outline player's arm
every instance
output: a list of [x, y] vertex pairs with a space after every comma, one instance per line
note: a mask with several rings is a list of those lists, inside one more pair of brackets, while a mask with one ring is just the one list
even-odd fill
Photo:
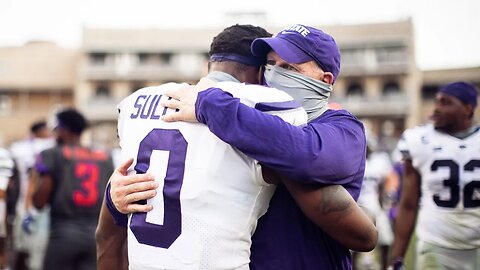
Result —
[[109, 212], [104, 201], [101, 208], [99, 219], [95, 235], [97, 251], [97, 270], [120, 269], [118, 270], [128, 269], [127, 242], [127, 228], [123, 226], [119, 226], [115, 224], [112, 216]]
[[52, 148], [47, 150], [43, 151], [36, 157], [35, 164], [31, 171], [31, 176], [30, 181], [32, 185], [32, 205], [35, 206], [30, 209], [31, 212], [36, 212], [36, 210], [32, 208], [41, 209], [49, 202], [52, 195], [54, 183], [52, 171], [53, 173], [60, 165], [57, 164], [57, 152], [55, 148]]
[[50, 174], [46, 173], [34, 173], [36, 186], [33, 193], [32, 198], [32, 202], [34, 207], [38, 209], [42, 209], [49, 201], [52, 193], [53, 187], [53, 180]]
[[394, 264], [398, 259], [402, 259], [404, 256], [414, 229], [416, 220], [420, 195], [420, 176], [416, 169], [414, 168], [410, 159], [404, 160], [404, 177], [403, 179], [401, 196], [398, 207], [398, 212], [395, 224], [394, 233], [394, 240], [392, 246], [391, 259]]
[[27, 172], [28, 181], [27, 186], [26, 194], [24, 199], [25, 201], [25, 210], [27, 211], [32, 208], [33, 202], [33, 195], [35, 192], [37, 185], [38, 178], [36, 170], [33, 169], [33, 168], [29, 168]]
[[272, 183], [273, 178], [280, 179], [286, 187], [304, 214], [313, 222], [333, 238], [346, 247], [352, 250], [362, 252], [371, 251], [376, 245], [378, 238], [378, 234], [374, 222], [374, 217], [363, 211], [347, 191], [340, 185], [319, 186], [300, 183], [292, 181], [285, 177], [281, 177], [268, 169], [264, 168], [262, 169], [265, 180]]
[[162, 105], [175, 108], [182, 104], [184, 96], [197, 100], [185, 102], [186, 108], [180, 107], [179, 112], [165, 115], [162, 119], [169, 121], [183, 119], [182, 117], [176, 118], [175, 115], [184, 111], [192, 111], [187, 108], [194, 105], [194, 113], [198, 121], [207, 125], [214, 134], [227, 143], [237, 148], [250, 157], [276, 170], [294, 180], [309, 183], [324, 183], [343, 184], [351, 180], [350, 178], [357, 173], [365, 153], [365, 136], [363, 126], [355, 117], [347, 114], [325, 117], [320, 121], [301, 127], [294, 126], [284, 121], [280, 118], [257, 110], [241, 103], [239, 99], [233, 97], [228, 93], [217, 88], [210, 88], [193, 95], [189, 92], [168, 92], [167, 94], [180, 101], [171, 100], [162, 102]]

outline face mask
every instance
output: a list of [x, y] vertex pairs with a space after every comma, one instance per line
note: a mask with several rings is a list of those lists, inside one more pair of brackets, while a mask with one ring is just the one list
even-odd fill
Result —
[[322, 114], [327, 110], [328, 99], [332, 90], [332, 85], [325, 83], [325, 82], [308, 77], [296, 72], [292, 72], [276, 66], [266, 65], [264, 74], [265, 82], [268, 86], [284, 91], [293, 97], [293, 99], [300, 103], [307, 113], [309, 122]]

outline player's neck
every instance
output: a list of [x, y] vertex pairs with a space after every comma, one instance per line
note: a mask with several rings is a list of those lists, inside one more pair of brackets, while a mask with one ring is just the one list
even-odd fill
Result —
[[72, 137], [72, 138], [65, 139], [63, 143], [63, 145], [75, 146], [79, 146], [80, 144], [80, 140], [81, 139], [77, 138]]
[[477, 130], [478, 128], [475, 126], [474, 126], [470, 121], [468, 125], [447, 129], [442, 130], [441, 128], [440, 130], [454, 137], [461, 139], [463, 139], [469, 136]]
[[213, 71], [217, 71], [221, 72], [226, 73], [234, 77], [238, 81], [243, 83], [258, 84], [259, 70], [258, 68], [243, 65], [235, 62], [229, 61], [223, 62], [210, 62], [209, 68], [209, 72]]

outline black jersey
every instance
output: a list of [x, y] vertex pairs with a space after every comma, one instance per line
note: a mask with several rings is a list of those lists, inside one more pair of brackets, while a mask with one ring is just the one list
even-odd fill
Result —
[[52, 227], [58, 222], [67, 221], [82, 223], [97, 223], [103, 196], [107, 182], [114, 169], [112, 160], [110, 156], [106, 151], [100, 150], [93, 150], [85, 147], [68, 145], [66, 146], [57, 146], [43, 151], [39, 156], [36, 163], [36, 168], [40, 174], [48, 174], [52, 177], [53, 183], [53, 192], [49, 203], [51, 208]]

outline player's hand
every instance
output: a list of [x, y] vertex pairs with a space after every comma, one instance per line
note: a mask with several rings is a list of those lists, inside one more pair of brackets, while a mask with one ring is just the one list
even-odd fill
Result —
[[157, 193], [158, 184], [155, 180], [153, 175], [149, 174], [141, 174], [127, 175], [127, 170], [133, 164], [133, 159], [129, 159], [120, 165], [114, 172], [110, 178], [110, 195], [114, 205], [119, 212], [124, 214], [136, 212], [147, 212], [153, 209], [152, 205], [136, 203], [139, 201], [153, 198]]
[[398, 259], [393, 262], [395, 263], [393, 263], [389, 266], [388, 266], [387, 270], [404, 270], [406, 269], [403, 262], [403, 259]]
[[197, 85], [186, 85], [178, 89], [172, 90], [166, 90], [165, 95], [170, 97], [173, 99], [166, 100], [162, 100], [161, 103], [162, 106], [175, 110], [175, 112], [171, 112], [166, 114], [167, 115], [162, 116], [162, 120], [169, 122], [179, 121], [194, 122], [198, 122], [196, 117], [195, 104], [198, 96], [198, 92], [202, 91], [214, 85], [216, 83], [209, 79], [205, 78], [200, 80]]
[[33, 233], [36, 229], [36, 220], [34, 216], [30, 212], [23, 220], [21, 225], [22, 229], [25, 233], [29, 235]]

